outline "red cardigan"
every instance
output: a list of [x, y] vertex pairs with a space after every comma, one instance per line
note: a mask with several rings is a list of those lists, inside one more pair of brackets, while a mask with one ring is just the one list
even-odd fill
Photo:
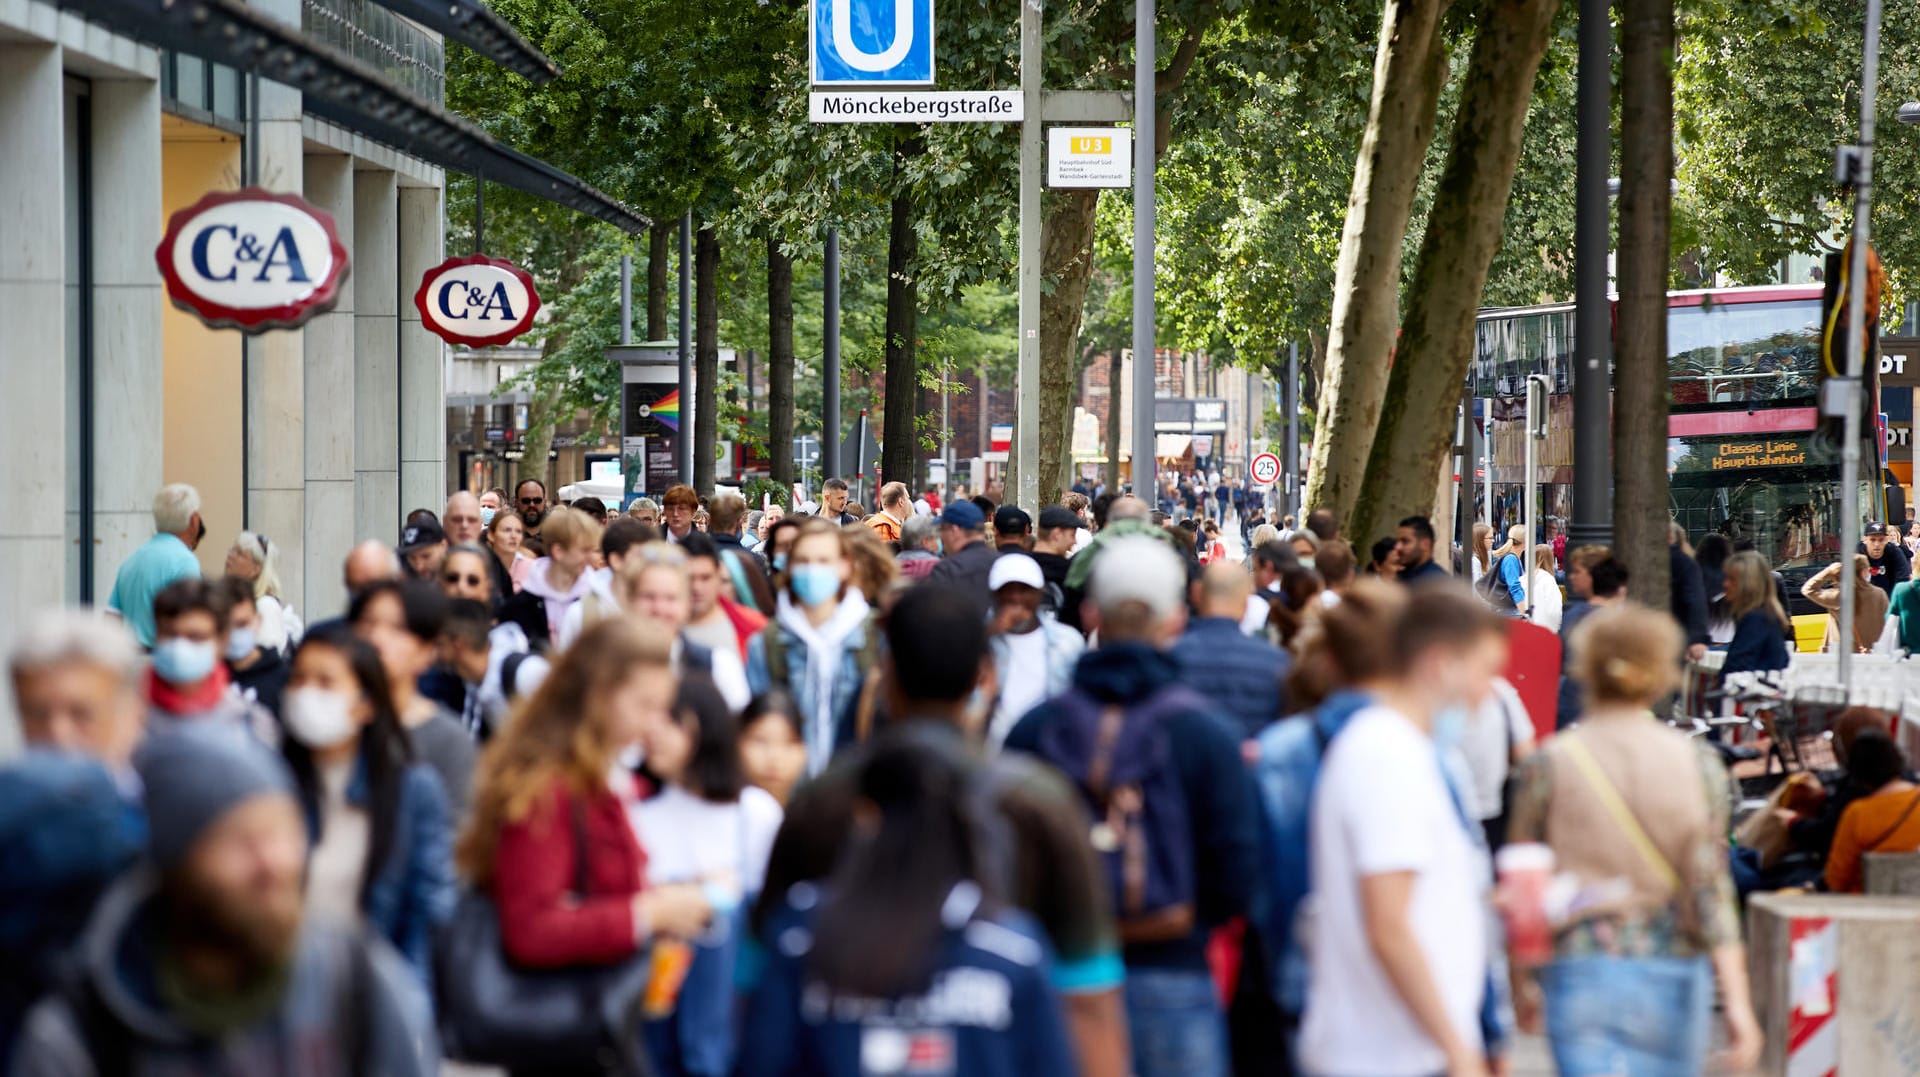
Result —
[[497, 843], [493, 888], [505, 951], [515, 963], [531, 967], [556, 967], [581, 964], [611, 964], [632, 956], [638, 948], [632, 905], [634, 896], [644, 887], [645, 854], [638, 844], [620, 800], [610, 791], [600, 792], [584, 805], [588, 893], [576, 896], [577, 842], [572, 830], [573, 796], [559, 779], [523, 821], [505, 825]]

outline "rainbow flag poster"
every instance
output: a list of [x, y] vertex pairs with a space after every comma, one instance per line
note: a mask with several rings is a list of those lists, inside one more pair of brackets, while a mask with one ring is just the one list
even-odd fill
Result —
[[677, 389], [664, 395], [650, 404], [640, 404], [637, 409], [637, 418], [644, 420], [650, 418], [677, 432], [680, 427], [681, 403]]

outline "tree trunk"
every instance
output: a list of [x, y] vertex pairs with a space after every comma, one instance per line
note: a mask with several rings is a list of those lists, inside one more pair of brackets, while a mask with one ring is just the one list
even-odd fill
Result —
[[669, 333], [668, 312], [668, 287], [670, 263], [670, 225], [654, 224], [647, 229], [649, 242], [647, 274], [646, 315], [646, 340], [654, 341], [667, 339]]
[[1040, 352], [1038, 458], [1039, 503], [1043, 506], [1057, 503], [1071, 483], [1071, 439], [1078, 337], [1090, 281], [1098, 195], [1098, 189], [1073, 189], [1050, 193], [1051, 211], [1042, 215], [1042, 281], [1053, 283], [1050, 292], [1043, 285], [1040, 308]]
[[1629, 570], [1632, 594], [1655, 608], [1666, 608], [1669, 593], [1668, 524], [1670, 514], [1667, 467], [1668, 415], [1667, 291], [1670, 261], [1670, 182], [1673, 170], [1671, 57], [1674, 44], [1673, 0], [1622, 0], [1620, 7], [1622, 55], [1621, 98], [1621, 180], [1618, 253], [1618, 325], [1614, 390], [1614, 511], [1616, 552]]
[[[886, 332], [884, 352], [885, 390], [882, 419], [880, 468], [883, 481], [913, 482], [917, 442], [916, 422], [919, 396], [917, 362], [918, 236], [915, 230], [916, 207], [909, 183], [897, 177], [891, 204], [886, 307]], [[925, 151], [923, 141], [917, 136], [901, 140], [896, 147], [896, 178], [902, 162]], [[877, 497], [872, 505], [863, 506], [877, 512]]]
[[1448, 459], [1455, 431], [1456, 409], [1473, 349], [1476, 318], [1491, 261], [1500, 248], [1505, 215], [1533, 86], [1559, 0], [1493, 0], [1481, 17], [1446, 165], [1428, 219], [1375, 436], [1371, 440], [1366, 482], [1352, 515], [1352, 533], [1364, 539], [1393, 533], [1398, 520], [1411, 515], [1434, 516], [1434, 475]]
[[1359, 498], [1384, 395], [1396, 332], [1403, 242], [1424, 157], [1432, 137], [1438, 96], [1445, 80], [1444, 39], [1439, 28], [1448, 0], [1387, 0], [1384, 8], [1369, 117], [1356, 162], [1334, 287], [1329, 349], [1321, 387], [1316, 448], [1305, 491], [1307, 508], [1327, 508], [1345, 522]]
[[791, 258], [784, 254], [777, 239], [769, 238], [767, 246], [769, 335], [767, 386], [770, 472], [772, 479], [788, 490], [796, 480], [793, 457], [794, 403], [793, 371], [794, 361], [792, 284], [793, 266]]
[[694, 361], [695, 390], [694, 441], [694, 489], [709, 494], [714, 491], [716, 464], [718, 401], [717, 384], [719, 380], [718, 347], [719, 298], [717, 291], [717, 275], [720, 259], [718, 232], [706, 222], [696, 221], [695, 256], [695, 338]]
[[1120, 440], [1122, 409], [1124, 405], [1123, 387], [1122, 354], [1119, 345], [1113, 345], [1109, 355], [1109, 378], [1108, 411], [1105, 433], [1107, 464], [1105, 483], [1108, 490], [1118, 490], [1120, 481]]

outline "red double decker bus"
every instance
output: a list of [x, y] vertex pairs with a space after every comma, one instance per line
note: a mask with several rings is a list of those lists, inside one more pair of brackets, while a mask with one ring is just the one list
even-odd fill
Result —
[[[1799, 596], [1799, 582], [1838, 558], [1841, 455], [1837, 437], [1824, 429], [1819, 417], [1821, 288], [1816, 285], [1732, 288], [1670, 293], [1668, 329], [1670, 401], [1668, 454], [1671, 512], [1693, 542], [1712, 532], [1752, 541], [1787, 578], [1795, 615], [1818, 612]], [[1487, 439], [1483, 485], [1476, 485], [1476, 509], [1499, 527], [1522, 518], [1526, 376], [1541, 373], [1551, 378], [1549, 434], [1535, 461], [1541, 516], [1571, 517], [1573, 420], [1574, 307], [1561, 305], [1486, 310], [1480, 314], [1468, 389]], [[1884, 446], [1870, 407], [1863, 431], [1860, 504], [1867, 519], [1885, 519]]]

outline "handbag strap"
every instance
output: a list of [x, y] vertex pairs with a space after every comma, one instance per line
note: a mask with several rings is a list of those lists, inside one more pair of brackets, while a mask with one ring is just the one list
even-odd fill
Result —
[[1920, 790], [1916, 790], [1915, 794], [1909, 801], [1907, 806], [1895, 822], [1883, 832], [1873, 841], [1862, 846], [1862, 854], [1876, 851], [1896, 833], [1900, 830], [1912, 815], [1916, 807], [1920, 807]]
[[1568, 758], [1580, 772], [1616, 824], [1643, 859], [1679, 898], [1683, 885], [1679, 874], [1664, 854], [1660, 851], [1595, 758], [1575, 734], [1569, 733], [1560, 738]]

